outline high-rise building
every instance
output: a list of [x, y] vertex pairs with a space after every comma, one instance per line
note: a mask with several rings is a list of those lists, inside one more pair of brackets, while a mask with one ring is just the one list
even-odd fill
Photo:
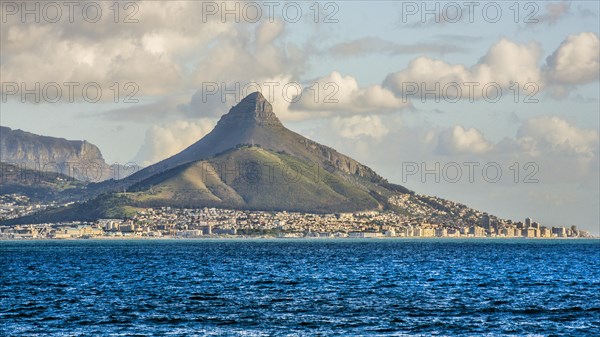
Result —
[[549, 228], [543, 227], [540, 230], [540, 236], [546, 238], [548, 238], [552, 236], [552, 232]]
[[566, 228], [562, 227], [553, 227], [552, 229], [552, 233], [556, 235], [558, 237], [566, 237]]
[[485, 212], [482, 216], [481, 221], [481, 227], [482, 227], [487, 230], [491, 229], [490, 228], [490, 219], [488, 214], [486, 213]]
[[525, 224], [526, 228], [530, 227], [532, 223], [532, 219], [528, 217], [525, 220]]

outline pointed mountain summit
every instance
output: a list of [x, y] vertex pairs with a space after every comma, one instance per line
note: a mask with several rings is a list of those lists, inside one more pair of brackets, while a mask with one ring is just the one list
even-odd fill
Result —
[[272, 105], [268, 102], [260, 92], [254, 92], [243, 99], [240, 103], [233, 107], [227, 114], [222, 116], [222, 117], [218, 124], [225, 125], [243, 127], [247, 127], [256, 124], [262, 126], [272, 126], [281, 127], [283, 126], [273, 111]]

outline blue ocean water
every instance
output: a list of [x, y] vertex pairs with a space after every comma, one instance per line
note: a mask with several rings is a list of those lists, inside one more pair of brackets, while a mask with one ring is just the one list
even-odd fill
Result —
[[381, 336], [600, 336], [600, 240], [488, 240], [192, 240], [44, 241], [0, 242], [0, 335], [7, 336]]

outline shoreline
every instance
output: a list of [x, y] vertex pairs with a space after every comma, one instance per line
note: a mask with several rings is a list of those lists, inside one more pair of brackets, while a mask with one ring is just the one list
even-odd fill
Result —
[[195, 237], [191, 238], [175, 237], [102, 237], [78, 238], [0, 238], [0, 242], [22, 242], [45, 241], [67, 242], [70, 241], [413, 241], [419, 241], [423, 240], [432, 241], [456, 241], [460, 240], [465, 241], [502, 241], [507, 240], [530, 241], [569, 241], [596, 240], [600, 241], [600, 237], [556, 237], [552, 238], [536, 237], [372, 237], [362, 238], [340, 237], [274, 237], [268, 236], [226, 237], [213, 236], [215, 237]]

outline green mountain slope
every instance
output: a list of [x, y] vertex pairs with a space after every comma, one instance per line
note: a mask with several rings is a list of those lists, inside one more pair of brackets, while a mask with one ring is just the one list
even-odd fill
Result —
[[320, 166], [284, 153], [279, 153], [257, 147], [242, 147], [217, 156], [211, 159], [185, 164], [163, 173], [156, 175], [129, 188], [130, 196], [138, 205], [151, 206], [201, 207], [209, 206], [214, 207], [271, 210], [283, 210], [313, 212], [341, 212], [381, 208], [382, 206], [369, 192], [373, 189], [383, 190], [372, 183], [360, 178], [339, 172], [330, 173]]
[[67, 201], [78, 200], [87, 195], [86, 185], [82, 182], [62, 174], [54, 172], [45, 172], [19, 167], [15, 165], [0, 162], [0, 195], [5, 194], [18, 194], [25, 195], [33, 200], [42, 202], [49, 201]]

